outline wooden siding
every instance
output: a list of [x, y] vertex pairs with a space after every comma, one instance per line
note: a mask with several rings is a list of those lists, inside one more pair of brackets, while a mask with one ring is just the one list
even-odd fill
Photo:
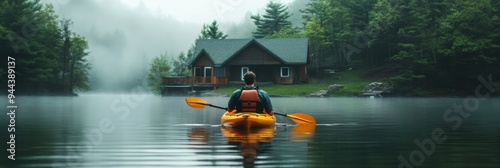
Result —
[[303, 83], [307, 82], [308, 78], [307, 80], [307, 67], [303, 65], [301, 66], [299, 66], [297, 81], [295, 82], [299, 82]]
[[228, 83], [228, 79], [225, 77], [215, 77], [211, 76], [213, 77], [193, 77], [193, 81], [192, 79], [194, 85], [227, 85]]
[[203, 54], [199, 56], [197, 60], [193, 63], [193, 67], [206, 67], [213, 66], [213, 64], [209, 57], [204, 53]]
[[254, 43], [253, 43], [248, 46], [248, 47], [244, 49], [230, 60], [227, 65], [272, 65], [281, 64], [280, 61], [270, 54], [270, 53], [263, 49], [261, 47]]
[[162, 80], [162, 84], [165, 85], [187, 85], [192, 83], [192, 78], [190, 77], [163, 77]]
[[[295, 73], [295, 67], [291, 66], [281, 66], [279, 67], [278, 68], [278, 74], [276, 76], [276, 80], [277, 82], [275, 83], [282, 84], [292, 84], [294, 83]], [[288, 67], [289, 69], [289, 77], [281, 77], [281, 67]]]
[[226, 77], [217, 77], [211, 76], [213, 77], [163, 77], [162, 84], [164, 86], [187, 85], [227, 85], [228, 83], [228, 78]]
[[275, 83], [275, 75], [280, 75], [276, 73], [277, 66], [263, 65], [245, 65], [243, 66], [229, 66], [228, 70], [229, 74], [229, 81], [235, 82], [236, 81], [242, 81], [241, 78], [241, 67], [248, 67], [249, 71], [253, 71], [256, 74], [257, 78], [257, 82], [271, 82]]

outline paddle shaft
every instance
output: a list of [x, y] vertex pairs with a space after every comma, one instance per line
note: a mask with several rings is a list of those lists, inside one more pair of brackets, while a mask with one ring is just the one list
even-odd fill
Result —
[[[315, 119], [311, 116], [306, 114], [301, 113], [285, 114], [274, 112], [274, 114], [283, 116], [289, 118], [296, 123], [301, 124], [314, 124], [316, 123]], [[186, 98], [186, 101], [189, 106], [195, 108], [203, 108], [206, 106], [208, 106], [220, 109], [227, 110], [225, 111], [230, 110], [226, 107], [224, 107], [213, 105], [209, 103], [204, 100], [198, 98], [188, 97], [190, 98]]]
[[[216, 108], [220, 109], [227, 110], [227, 108], [223, 107], [210, 104], [203, 104], [205, 105]], [[288, 114], [283, 114], [275, 112], [273, 113], [279, 115], [286, 117], [288, 117]], [[202, 104], [201, 102], [200, 104]]]
[[[220, 109], [227, 110], [227, 108], [223, 107], [210, 104], [198, 103], [204, 105], [205, 105], [216, 108]], [[283, 114], [275, 112], [273, 113], [275, 114], [287, 117], [287, 114]]]
[[275, 112], [274, 113], [274, 114], [279, 115], [286, 117], [288, 117], [288, 114], [283, 114]]
[[216, 108], [220, 109], [227, 110], [227, 108], [223, 107], [210, 104], [198, 103], [199, 104], [205, 105]]

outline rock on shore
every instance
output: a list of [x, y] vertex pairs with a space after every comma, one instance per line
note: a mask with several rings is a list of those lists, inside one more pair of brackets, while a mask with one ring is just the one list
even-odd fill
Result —
[[345, 86], [338, 84], [333, 84], [328, 87], [328, 90], [319, 90], [318, 92], [312, 93], [308, 96], [311, 97], [322, 97], [327, 96], [343, 88]]

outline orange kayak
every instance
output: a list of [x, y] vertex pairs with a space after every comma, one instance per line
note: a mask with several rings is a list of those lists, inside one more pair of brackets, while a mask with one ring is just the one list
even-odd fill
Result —
[[266, 113], [246, 112], [235, 112], [237, 111], [227, 112], [227, 111], [222, 115], [221, 120], [223, 126], [229, 127], [250, 128], [254, 128], [271, 127], [275, 125], [276, 121], [276, 120], [275, 116]]

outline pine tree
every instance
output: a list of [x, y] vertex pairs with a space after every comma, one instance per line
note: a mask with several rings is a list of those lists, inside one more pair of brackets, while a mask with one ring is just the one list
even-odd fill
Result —
[[286, 28], [291, 28], [291, 22], [287, 19], [291, 16], [290, 15], [287, 11], [287, 6], [278, 2], [272, 2], [272, 1], [267, 4], [266, 9], [265, 8], [266, 13], [262, 16], [258, 14], [256, 15], [252, 15], [250, 18], [254, 20], [254, 24], [258, 27], [257, 28], [256, 32], [253, 32], [253, 36], [256, 38], [262, 38], [268, 36], [269, 36], [275, 33], [280, 32], [281, 29]]
[[229, 35], [227, 35], [220, 31], [219, 30], [218, 26], [216, 21], [215, 20], [209, 25], [204, 24], [200, 36], [199, 35], [198, 39], [224, 39]]
[[440, 47], [437, 52], [442, 55], [438, 60], [439, 67], [442, 73], [447, 74], [448, 78], [449, 87], [453, 87], [457, 90], [466, 86], [472, 86], [477, 83], [477, 76], [483, 73], [494, 73], [498, 71], [500, 57], [497, 52], [500, 49], [498, 43], [494, 43], [498, 36], [497, 27], [498, 23], [498, 19], [495, 14], [494, 4], [491, 4], [491, 1], [458, 1], [449, 7], [449, 13], [440, 19], [439, 31], [440, 41]]
[[[72, 94], [74, 88], [71, 86], [79, 87], [82, 80], [72, 80], [70, 76], [74, 77], [78, 74], [86, 75], [88, 68], [78, 69], [80, 63], [87, 64], [85, 59], [80, 59], [71, 61], [70, 55], [70, 51], [84, 53], [88, 46], [84, 45], [77, 48], [71, 44], [71, 38], [76, 35], [70, 30], [71, 20], [59, 20], [51, 4], [44, 5], [37, 0], [26, 0], [12, 1], [0, 0], [0, 41], [0, 54], [16, 58], [16, 75], [17, 83], [16, 88], [20, 91], [17, 93], [27, 93], [31, 94], [44, 93]], [[5, 70], [3, 66], [0, 74], [5, 74]], [[74, 68], [69, 70], [72, 63]], [[86, 42], [82, 36], [82, 42]], [[7, 78], [2, 78], [1, 81]]]

